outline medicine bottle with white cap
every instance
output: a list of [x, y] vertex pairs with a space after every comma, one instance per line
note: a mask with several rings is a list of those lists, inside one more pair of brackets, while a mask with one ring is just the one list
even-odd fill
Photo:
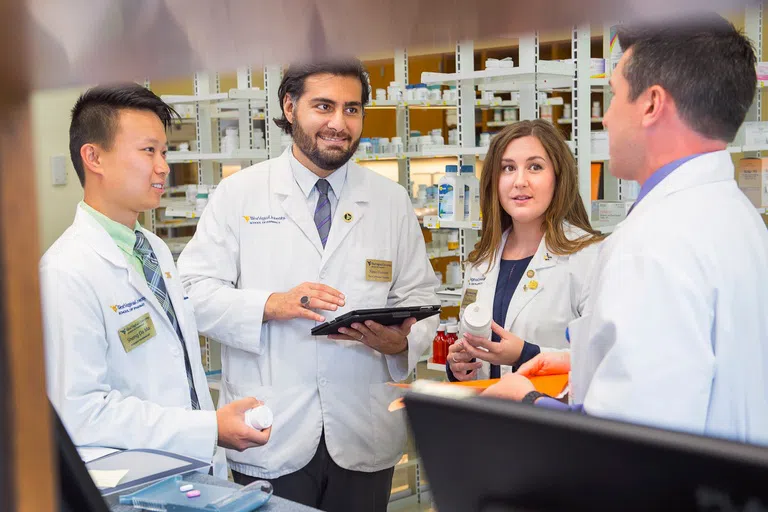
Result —
[[492, 331], [492, 315], [490, 309], [476, 302], [466, 307], [463, 313], [458, 336], [463, 337], [466, 333], [485, 339], [491, 339]]
[[245, 412], [245, 422], [248, 426], [257, 430], [263, 430], [270, 427], [272, 425], [274, 417], [272, 411], [265, 404]]

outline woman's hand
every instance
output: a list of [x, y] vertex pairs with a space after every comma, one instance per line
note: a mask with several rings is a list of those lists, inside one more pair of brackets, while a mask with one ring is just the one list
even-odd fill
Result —
[[472, 357], [468, 355], [464, 348], [464, 341], [461, 339], [450, 346], [448, 351], [447, 362], [455, 378], [460, 381], [466, 381], [476, 379], [478, 369], [482, 367], [482, 363], [478, 362], [471, 362]]
[[463, 346], [470, 359], [473, 358], [480, 359], [496, 365], [513, 365], [519, 360], [524, 344], [524, 340], [513, 334], [505, 330], [493, 321], [492, 329], [500, 338], [500, 342], [496, 342], [478, 337], [465, 333]]
[[543, 352], [521, 366], [516, 373], [526, 377], [566, 374], [570, 371], [570, 351], [560, 351], [556, 352]]

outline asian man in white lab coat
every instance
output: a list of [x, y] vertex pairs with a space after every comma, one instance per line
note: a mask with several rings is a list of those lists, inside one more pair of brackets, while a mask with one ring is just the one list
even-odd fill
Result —
[[[723, 18], [712, 16], [675, 25], [623, 28], [618, 35], [624, 53], [610, 80], [614, 96], [604, 121], [610, 137], [611, 172], [621, 179], [636, 180], [643, 186], [629, 214], [603, 245], [586, 315], [568, 325], [572, 354], [543, 354], [522, 366], [518, 373], [528, 375], [571, 371], [571, 399], [588, 414], [758, 444], [768, 443], [768, 232], [755, 207], [737, 187], [728, 143], [733, 140], [753, 100], [756, 88], [755, 56], [751, 43]], [[558, 403], [533, 391], [530, 383], [520, 375], [512, 375], [487, 393], [554, 406]]]
[[293, 139], [293, 144], [279, 157], [240, 171], [222, 181], [203, 213], [196, 234], [178, 259], [184, 286], [193, 302], [200, 331], [223, 343], [223, 404], [247, 395], [259, 396], [274, 412], [276, 429], [269, 445], [242, 453], [227, 452], [236, 482], [247, 483], [255, 479], [270, 479], [277, 495], [329, 511], [385, 511], [387, 506], [394, 466], [401, 457], [405, 439], [404, 415], [387, 412], [388, 406], [400, 393], [388, 383], [405, 379], [434, 338], [438, 317], [415, 322], [409, 318], [400, 326], [354, 325], [341, 336], [315, 338], [309, 333], [316, 324], [354, 309], [437, 304], [437, 279], [426, 254], [424, 240], [407, 191], [398, 184], [350, 161], [360, 141], [365, 106], [369, 97], [366, 72], [358, 60], [290, 66], [278, 90], [284, 114], [277, 122]]
[[[82, 447], [138, 448], [160, 449], [211, 462], [216, 446], [241, 450], [267, 443], [271, 430], [258, 431], [244, 424], [244, 412], [260, 403], [250, 396], [215, 411], [204, 374], [193, 308], [184, 293], [169, 249], [161, 239], [139, 226], [138, 213], [158, 207], [169, 170], [165, 158], [167, 143], [165, 132], [175, 112], [149, 90], [136, 84], [95, 87], [82, 94], [72, 111], [70, 149], [72, 162], [84, 189], [84, 200], [77, 206], [74, 222], [43, 256], [40, 266], [43, 305], [48, 394], [75, 444]], [[215, 474], [226, 477], [224, 457]]]

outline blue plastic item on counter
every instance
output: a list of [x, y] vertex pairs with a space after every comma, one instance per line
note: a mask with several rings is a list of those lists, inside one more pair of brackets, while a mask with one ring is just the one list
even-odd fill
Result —
[[181, 492], [180, 488], [184, 482], [182, 476], [176, 475], [142, 489], [133, 493], [119, 496], [119, 504], [130, 505], [137, 509], [159, 512], [249, 512], [260, 508], [269, 501], [273, 493], [272, 485], [265, 481], [256, 481], [244, 487], [236, 489], [208, 484], [194, 483], [194, 489], [201, 492], [199, 496], [191, 498], [185, 492]]

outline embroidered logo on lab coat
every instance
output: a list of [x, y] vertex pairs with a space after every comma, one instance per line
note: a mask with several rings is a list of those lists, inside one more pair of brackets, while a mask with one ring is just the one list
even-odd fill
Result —
[[469, 282], [469, 286], [476, 287], [482, 285], [486, 280], [486, 276], [482, 276], [478, 277], [470, 277]]
[[139, 309], [145, 307], [146, 297], [141, 297], [134, 300], [126, 303], [108, 306], [117, 314], [122, 315]]
[[263, 216], [242, 216], [247, 224], [252, 225], [281, 224], [287, 218], [284, 216], [261, 215]]

